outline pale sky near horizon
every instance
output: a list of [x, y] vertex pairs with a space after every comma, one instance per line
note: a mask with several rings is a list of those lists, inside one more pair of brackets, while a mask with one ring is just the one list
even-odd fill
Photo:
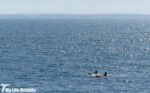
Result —
[[127, 14], [150, 14], [150, 0], [0, 0], [0, 14], [33, 14], [38, 13], [43, 14], [41, 13], [50, 14], [88, 14], [97, 14], [108, 13]]

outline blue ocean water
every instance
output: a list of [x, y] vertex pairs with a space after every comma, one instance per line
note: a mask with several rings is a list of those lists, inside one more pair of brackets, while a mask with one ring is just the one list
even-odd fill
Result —
[[[38, 93], [149, 93], [150, 91], [150, 48], [150, 18], [136, 17], [110, 17], [84, 18], [79, 18], [1, 18], [0, 21], [0, 83], [7, 83], [17, 87], [32, 87], [37, 89]], [[88, 76], [88, 72], [92, 72], [97, 69], [99, 73], [103, 73], [106, 71], [113, 76], [109, 78], [96, 78]]]

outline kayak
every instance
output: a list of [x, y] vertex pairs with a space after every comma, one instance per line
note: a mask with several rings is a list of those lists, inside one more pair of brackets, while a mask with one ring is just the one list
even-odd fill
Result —
[[88, 75], [92, 76], [90, 77], [101, 78], [105, 78], [113, 76], [111, 74], [107, 74], [107, 76], [104, 76], [104, 74], [97, 73], [99, 74], [88, 73]]

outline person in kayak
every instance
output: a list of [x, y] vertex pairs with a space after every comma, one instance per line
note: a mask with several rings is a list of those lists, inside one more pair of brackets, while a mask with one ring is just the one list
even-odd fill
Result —
[[95, 72], [94, 70], [94, 74], [98, 74], [98, 73], [97, 69]]
[[107, 72], [106, 73], [105, 71], [104, 76], [107, 76]]

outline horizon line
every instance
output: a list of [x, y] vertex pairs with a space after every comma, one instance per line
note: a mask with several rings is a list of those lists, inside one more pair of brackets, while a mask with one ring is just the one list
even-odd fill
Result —
[[21, 14], [0, 14], [0, 19], [11, 18], [150, 18], [150, 14], [129, 14], [125, 13], [127, 14], [120, 13], [122, 14], [117, 13], [119, 14], [115, 13], [116, 14], [112, 13], [105, 13], [101, 14], [103, 13], [99, 14], [101, 13], [97, 14], [78, 14], [62, 13], [52, 13], [54, 14], [50, 13], [27, 13], [23, 14], [23, 13]]
[[0, 13], [0, 15], [150, 15], [150, 14], [146, 14], [142, 13], [144, 14], [140, 13]]

